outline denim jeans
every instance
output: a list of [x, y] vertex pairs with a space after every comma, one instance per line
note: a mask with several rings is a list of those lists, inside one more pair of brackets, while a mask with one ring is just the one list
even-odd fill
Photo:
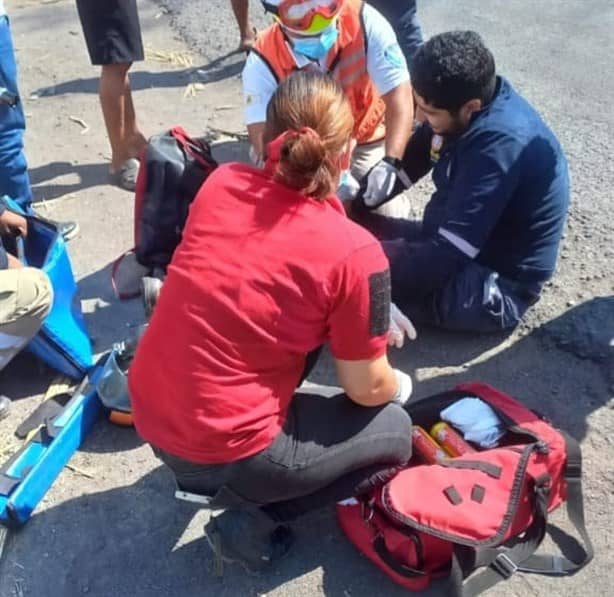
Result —
[[269, 447], [253, 456], [231, 463], [215, 465], [200, 465], [154, 449], [155, 454], [174, 472], [180, 488], [189, 492], [222, 497], [215, 505], [219, 507], [260, 508], [274, 520], [280, 522], [290, 521], [309, 511], [314, 510], [348, 497], [366, 492], [386, 481], [401, 467], [407, 463], [411, 455], [411, 421], [409, 415], [397, 404], [369, 408], [358, 405], [343, 394], [330, 398], [307, 394], [297, 393], [293, 398], [282, 430]]
[[[23, 137], [25, 130], [25, 119], [22, 105], [20, 101], [12, 107], [5, 103], [0, 102], [0, 196], [6, 194], [15, 200], [24, 211], [29, 211], [31, 200], [31, 191], [26, 160], [23, 149]], [[15, 94], [18, 94], [16, 64], [9, 22], [7, 16], [1, 16], [0, 21], [0, 86]]]
[[423, 42], [422, 32], [417, 18], [416, 9], [416, 0], [368, 0], [368, 3], [378, 10], [390, 23], [394, 29], [397, 39], [409, 66], [414, 55]]

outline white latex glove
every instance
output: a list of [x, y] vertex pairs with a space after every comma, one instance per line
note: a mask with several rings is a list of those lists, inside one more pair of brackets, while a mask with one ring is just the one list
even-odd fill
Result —
[[382, 159], [370, 170], [367, 180], [367, 187], [364, 196], [364, 202], [369, 207], [374, 207], [389, 197], [393, 190], [397, 177], [397, 170], [393, 165]]
[[348, 169], [342, 172], [339, 185], [337, 189], [337, 195], [340, 200], [345, 201], [353, 200], [360, 189], [360, 185]]
[[397, 390], [392, 400], [392, 401], [402, 406], [408, 402], [411, 396], [413, 388], [411, 377], [407, 374], [397, 369], [393, 369], [393, 371], [397, 380]]
[[417, 336], [416, 331], [411, 321], [401, 311], [394, 303], [391, 303], [390, 308], [390, 323], [388, 340], [388, 344], [397, 348], [402, 348], [405, 338], [405, 334], [410, 340], [414, 340]]

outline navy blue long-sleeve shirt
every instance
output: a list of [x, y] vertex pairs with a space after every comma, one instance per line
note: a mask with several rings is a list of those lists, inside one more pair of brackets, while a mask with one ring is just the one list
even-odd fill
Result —
[[543, 283], [553, 274], [569, 201], [569, 183], [567, 163], [558, 140], [536, 112], [505, 80], [499, 76], [493, 101], [473, 115], [469, 127], [458, 137], [443, 138], [433, 133], [428, 124], [423, 124], [411, 138], [403, 159], [406, 170], [414, 182], [432, 170], [432, 178], [436, 189], [425, 210], [422, 226], [423, 241], [409, 254], [401, 266], [403, 292], [423, 295], [437, 290], [469, 261], [474, 260], [516, 282]]

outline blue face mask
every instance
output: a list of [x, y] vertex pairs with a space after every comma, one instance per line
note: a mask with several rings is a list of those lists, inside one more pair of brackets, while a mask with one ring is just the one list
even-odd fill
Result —
[[296, 38], [291, 39], [292, 46], [295, 51], [313, 60], [318, 60], [326, 56], [337, 40], [338, 36], [338, 30], [335, 23], [331, 23], [318, 37]]

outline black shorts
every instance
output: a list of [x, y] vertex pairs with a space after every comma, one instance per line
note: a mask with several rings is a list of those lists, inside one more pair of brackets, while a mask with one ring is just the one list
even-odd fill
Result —
[[76, 0], [79, 15], [90, 58], [93, 65], [126, 64], [143, 60], [144, 54], [136, 0]]

